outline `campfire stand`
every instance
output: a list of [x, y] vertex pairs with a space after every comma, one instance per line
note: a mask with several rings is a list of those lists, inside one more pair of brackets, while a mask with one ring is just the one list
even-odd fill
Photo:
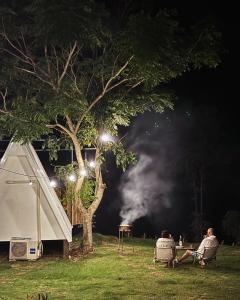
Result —
[[[126, 238], [132, 237], [132, 227], [131, 225], [123, 224], [121, 225], [119, 225], [119, 232], [118, 247], [118, 251], [124, 252], [123, 251], [123, 249], [124, 237], [128, 237]], [[133, 247], [133, 253], [134, 251], [134, 245]]]

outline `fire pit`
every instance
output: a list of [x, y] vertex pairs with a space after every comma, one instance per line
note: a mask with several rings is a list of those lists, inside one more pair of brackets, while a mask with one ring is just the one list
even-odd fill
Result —
[[[123, 224], [119, 225], [119, 236], [118, 247], [118, 251], [120, 251], [120, 249], [123, 253], [123, 244], [124, 236], [128, 237], [128, 239], [131, 235], [132, 237], [132, 225], [127, 224]], [[134, 246], [133, 248], [133, 253], [134, 251]]]

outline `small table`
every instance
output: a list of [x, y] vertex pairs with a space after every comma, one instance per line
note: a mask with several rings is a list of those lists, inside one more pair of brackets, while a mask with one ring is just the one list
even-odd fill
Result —
[[195, 251], [196, 249], [191, 246], [176, 246], [176, 250], [188, 250]]

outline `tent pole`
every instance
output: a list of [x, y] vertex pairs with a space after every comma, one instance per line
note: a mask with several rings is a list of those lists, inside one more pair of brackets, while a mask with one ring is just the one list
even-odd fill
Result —
[[41, 227], [40, 212], [40, 186], [38, 181], [36, 181], [37, 187], [37, 233], [38, 245], [40, 244], [41, 240]]

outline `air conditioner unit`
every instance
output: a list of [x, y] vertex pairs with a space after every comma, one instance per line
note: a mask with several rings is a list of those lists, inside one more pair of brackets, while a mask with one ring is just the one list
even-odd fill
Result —
[[19, 239], [12, 238], [10, 241], [9, 254], [9, 259], [10, 261], [23, 260], [35, 260], [39, 258], [41, 256], [42, 252], [42, 243], [37, 241], [31, 241], [33, 240], [27, 238]]

